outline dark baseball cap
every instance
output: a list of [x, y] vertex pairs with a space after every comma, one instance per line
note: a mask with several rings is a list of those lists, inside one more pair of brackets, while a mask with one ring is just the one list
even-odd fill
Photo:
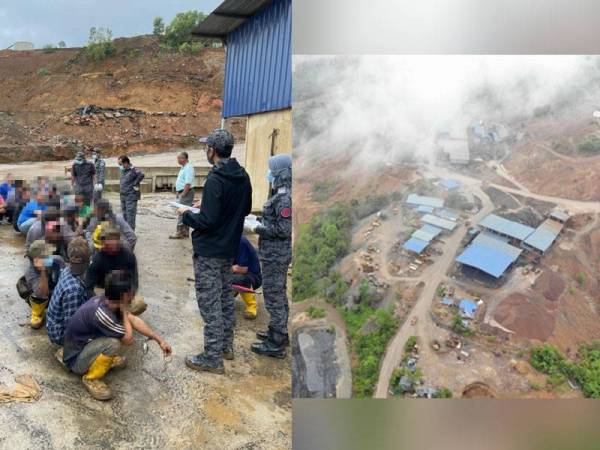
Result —
[[207, 136], [199, 139], [199, 142], [205, 144], [210, 147], [214, 149], [219, 154], [225, 154], [225, 156], [229, 156], [234, 145], [234, 138], [232, 134], [228, 131], [224, 129], [215, 129]]
[[68, 255], [71, 272], [75, 275], [81, 275], [87, 270], [90, 258], [90, 249], [86, 240], [80, 237], [74, 239], [69, 243], [68, 250]]

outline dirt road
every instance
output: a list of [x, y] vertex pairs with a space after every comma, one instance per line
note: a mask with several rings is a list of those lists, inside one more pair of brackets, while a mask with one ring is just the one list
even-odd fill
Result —
[[[410, 314], [390, 342], [380, 368], [380, 373], [374, 396], [376, 398], [386, 398], [389, 390], [389, 383], [394, 369], [398, 367], [402, 359], [405, 343], [411, 335], [426, 337], [431, 340], [437, 334], [436, 327], [431, 318], [429, 313], [436, 289], [439, 284], [445, 277], [454, 260], [457, 251], [466, 232], [466, 227], [461, 224], [451, 235], [441, 237], [445, 242], [443, 254], [430, 266], [425, 269], [422, 274], [415, 282], [422, 281], [426, 284]], [[466, 189], [470, 189], [472, 193], [480, 198], [483, 203], [482, 209], [472, 218], [474, 222], [479, 221], [493, 210], [493, 204], [487, 195], [481, 190], [479, 181], [454, 173], [449, 173], [442, 169], [432, 168], [432, 172], [439, 177], [449, 177], [460, 180]], [[428, 345], [421, 345], [421, 358], [427, 358], [430, 350]], [[416, 325], [410, 325], [416, 319]]]
[[202, 347], [202, 321], [196, 304], [193, 284], [186, 279], [193, 276], [190, 241], [169, 241], [166, 237], [176, 226], [170, 210], [164, 205], [172, 196], [165, 194], [144, 196], [139, 209], [137, 254], [140, 270], [140, 291], [150, 306], [142, 317], [172, 344], [175, 356], [163, 373], [163, 358], [157, 346], [151, 342], [149, 355], [143, 356], [140, 336], [128, 351], [129, 365], [125, 370], [109, 374], [107, 380], [116, 395], [111, 402], [101, 403], [90, 398], [78, 377], [65, 371], [53, 357], [53, 349], [44, 330], [34, 331], [27, 326], [29, 307], [16, 295], [15, 282], [24, 269], [23, 242], [8, 225], [0, 226], [0, 345], [3, 353], [0, 362], [0, 382], [12, 385], [14, 374], [29, 373], [41, 384], [43, 395], [37, 403], [0, 405], [0, 448], [64, 449], [68, 448], [111, 449], [125, 448], [140, 449], [279, 449], [291, 447], [291, 406], [290, 359], [278, 360], [259, 357], [249, 350], [256, 330], [266, 328], [267, 315], [260, 297], [259, 319], [255, 322], [242, 319], [242, 304], [236, 301], [236, 360], [225, 363], [226, 375], [203, 374], [186, 369], [183, 360], [186, 354], [199, 352]]

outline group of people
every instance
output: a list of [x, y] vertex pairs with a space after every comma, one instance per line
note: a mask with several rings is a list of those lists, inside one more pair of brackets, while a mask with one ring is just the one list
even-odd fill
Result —
[[[110, 399], [113, 394], [102, 378], [112, 369], [124, 367], [126, 360], [121, 354], [122, 347], [132, 344], [134, 330], [158, 343], [166, 357], [172, 353], [171, 346], [138, 316], [148, 307], [137, 293], [139, 285], [138, 264], [134, 251], [136, 246], [135, 217], [143, 173], [132, 166], [128, 156], [119, 157], [122, 214], [115, 213], [109, 201], [101, 196], [104, 186], [104, 163], [98, 149], [93, 149], [92, 163], [79, 153], [71, 169], [71, 186], [40, 177], [32, 188], [8, 175], [0, 187], [0, 217], [16, 222], [15, 230], [26, 236], [27, 270], [17, 283], [17, 290], [31, 308], [30, 327], [39, 330], [45, 322], [49, 340], [56, 345], [56, 358], [70, 371], [80, 375], [83, 383], [93, 397], [100, 400]], [[233, 137], [227, 130], [217, 129], [204, 139], [207, 159], [214, 166], [207, 176], [200, 202], [194, 203], [194, 171], [184, 151], [177, 156], [181, 168], [176, 187], [179, 204], [177, 231], [171, 238], [184, 239], [192, 231], [193, 260], [197, 301], [204, 323], [204, 349], [201, 353], [187, 356], [185, 362], [190, 368], [224, 374], [223, 359], [234, 359], [234, 291], [247, 303], [244, 315], [247, 319], [257, 318], [255, 291], [262, 285], [266, 307], [270, 315], [269, 329], [257, 332], [258, 341], [250, 348], [257, 354], [283, 358], [288, 344], [288, 302], [286, 292], [288, 267], [291, 261], [291, 158], [285, 154], [270, 158], [267, 178], [272, 186], [272, 193], [263, 210], [262, 221], [245, 226], [245, 219], [251, 211], [252, 189], [249, 176], [232, 155]], [[259, 236], [258, 252], [243, 234], [244, 229]]]

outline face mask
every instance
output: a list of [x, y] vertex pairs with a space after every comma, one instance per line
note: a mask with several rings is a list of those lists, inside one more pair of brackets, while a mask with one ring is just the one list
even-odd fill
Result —
[[48, 257], [44, 259], [44, 266], [47, 267], [51, 267], [53, 264], [53, 256], [48, 256]]
[[97, 156], [95, 155], [92, 156], [92, 161], [96, 162], [97, 158]]
[[266, 178], [269, 183], [273, 183], [274, 179], [274, 177], [271, 171], [272, 170], [268, 170], [267, 175], [266, 173]]
[[119, 169], [122, 174], [125, 170], [125, 168], [123, 166], [119, 165]]

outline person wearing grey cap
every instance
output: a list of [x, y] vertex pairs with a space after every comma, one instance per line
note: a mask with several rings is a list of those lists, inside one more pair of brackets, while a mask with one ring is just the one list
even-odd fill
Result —
[[95, 181], [96, 171], [94, 164], [86, 160], [84, 152], [78, 152], [74, 160], [71, 170], [71, 183], [74, 187], [76, 193], [82, 195], [87, 206], [91, 204]]
[[187, 206], [176, 210], [182, 217], [183, 224], [192, 228], [193, 258], [197, 301], [204, 323], [204, 350], [201, 354], [187, 356], [185, 362], [188, 367], [197, 370], [223, 374], [224, 370], [223, 359], [234, 359], [233, 348], [235, 317], [234, 300], [232, 293], [232, 266], [239, 247], [245, 217], [251, 212], [252, 188], [248, 174], [231, 155], [235, 143], [231, 133], [223, 129], [217, 129], [201, 142], [206, 144], [206, 157], [213, 166], [206, 179], [199, 213], [192, 213]]
[[280, 358], [285, 357], [285, 347], [289, 345], [288, 328], [289, 307], [287, 295], [287, 274], [292, 255], [291, 241], [292, 233], [292, 160], [289, 155], [281, 154], [270, 158], [267, 179], [272, 186], [271, 195], [263, 207], [262, 222], [246, 229], [259, 235], [259, 256], [262, 267], [263, 277], [263, 293], [266, 308], [270, 315], [268, 330], [257, 332], [257, 337], [262, 341], [252, 344], [251, 350], [257, 354]]
[[61, 271], [64, 266], [64, 262], [62, 258], [54, 255], [55, 247], [43, 240], [38, 240], [33, 242], [28, 251], [27, 255], [30, 261], [30, 265], [24, 276], [24, 280], [29, 292], [25, 299], [31, 308], [31, 314], [30, 325], [32, 329], [40, 329], [45, 319], [45, 314], [49, 299], [58, 281]]

